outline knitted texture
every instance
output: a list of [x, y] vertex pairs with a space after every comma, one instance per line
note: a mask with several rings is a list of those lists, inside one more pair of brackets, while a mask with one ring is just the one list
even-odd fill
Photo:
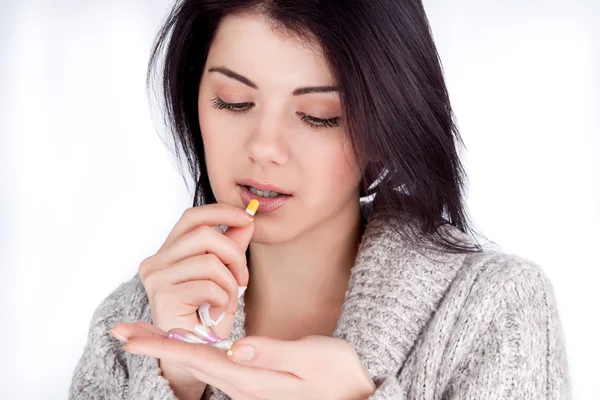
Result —
[[[344, 339], [353, 346], [377, 387], [368, 400], [491, 399], [570, 399], [570, 382], [561, 326], [551, 283], [536, 264], [519, 257], [495, 251], [466, 254], [456, 254], [414, 246], [398, 234], [393, 223], [375, 214], [368, 221], [359, 249], [334, 337]], [[119, 322], [152, 321], [145, 290], [137, 274], [129, 281], [122, 284], [97, 307], [91, 320], [88, 341], [74, 372], [69, 392], [69, 399], [144, 399], [176, 400], [166, 378], [161, 377], [157, 359], [126, 353], [108, 331]], [[244, 337], [244, 297], [241, 297], [231, 339]], [[225, 400], [230, 398], [216, 388], [208, 386], [202, 399]]]

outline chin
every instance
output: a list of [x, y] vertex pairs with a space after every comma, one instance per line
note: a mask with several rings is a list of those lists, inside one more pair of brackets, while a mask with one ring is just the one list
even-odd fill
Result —
[[276, 223], [273, 221], [262, 220], [257, 217], [255, 229], [251, 242], [260, 244], [271, 245], [286, 243], [294, 239], [299, 234], [294, 230], [290, 230], [290, 226], [287, 224]]

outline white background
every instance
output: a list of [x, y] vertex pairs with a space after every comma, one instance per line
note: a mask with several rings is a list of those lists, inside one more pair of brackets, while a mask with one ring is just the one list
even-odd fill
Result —
[[[144, 82], [150, 44], [171, 1], [162, 0], [65, 1], [1, 0], [0, 5], [0, 349], [0, 399], [65, 399], [73, 369], [84, 348], [90, 318], [95, 308], [118, 284], [132, 277], [142, 259], [154, 254], [191, 199], [170, 155], [153, 126], [146, 96]], [[599, 128], [600, 14], [595, 1], [545, 1], [425, 0], [425, 4], [445, 70], [453, 104], [468, 151], [464, 158], [470, 178], [468, 204], [477, 228], [505, 249], [539, 263], [554, 285], [566, 337], [574, 399], [597, 399], [600, 315], [599, 308], [600, 149]]]

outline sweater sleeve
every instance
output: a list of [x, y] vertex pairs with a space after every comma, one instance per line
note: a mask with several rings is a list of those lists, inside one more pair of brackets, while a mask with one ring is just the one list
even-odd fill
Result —
[[[446, 345], [443, 371], [452, 371], [449, 377], [437, 377], [441, 398], [450, 400], [475, 399], [506, 400], [513, 399], [542, 400], [571, 400], [571, 387], [563, 334], [552, 285], [538, 266], [520, 259], [512, 258], [518, 261], [509, 268], [483, 280], [500, 284], [496, 286], [477, 281], [479, 294], [487, 290], [492, 300], [474, 297], [469, 298], [464, 306], [470, 309], [464, 320], [482, 319], [490, 322], [485, 324], [477, 324], [478, 330], [470, 330], [471, 324], [456, 329], [454, 337]], [[410, 396], [395, 375], [375, 377], [376, 390], [367, 400], [402, 400]], [[463, 355], [458, 359], [453, 358], [458, 354]], [[454, 353], [447, 352], [452, 346]]]
[[530, 263], [524, 263], [517, 269], [508, 271], [507, 278], [486, 312], [491, 316], [491, 322], [485, 331], [473, 332], [482, 338], [477, 346], [472, 348], [459, 366], [459, 372], [446, 390], [449, 399], [477, 398], [498, 399], [566, 400], [571, 398], [570, 385], [564, 339], [552, 285], [539, 267]]
[[69, 400], [118, 400], [177, 400], [168, 382], [162, 375], [156, 359], [127, 353], [122, 348], [123, 344], [109, 334], [110, 329], [120, 322], [131, 322], [149, 319], [144, 311], [147, 305], [147, 297], [137, 273], [133, 279], [122, 284], [97, 307], [90, 322], [88, 337], [83, 353], [75, 368], [69, 390]]

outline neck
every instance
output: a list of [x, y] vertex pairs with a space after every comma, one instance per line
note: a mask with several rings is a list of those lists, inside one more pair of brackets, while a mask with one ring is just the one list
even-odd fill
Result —
[[269, 244], [251, 243], [250, 248], [250, 282], [246, 299], [252, 303], [252, 309], [268, 310], [271, 315], [276, 314], [294, 316], [298, 316], [319, 310], [341, 307], [363, 229], [360, 207], [357, 202], [324, 223], [290, 242], [278, 244]]

